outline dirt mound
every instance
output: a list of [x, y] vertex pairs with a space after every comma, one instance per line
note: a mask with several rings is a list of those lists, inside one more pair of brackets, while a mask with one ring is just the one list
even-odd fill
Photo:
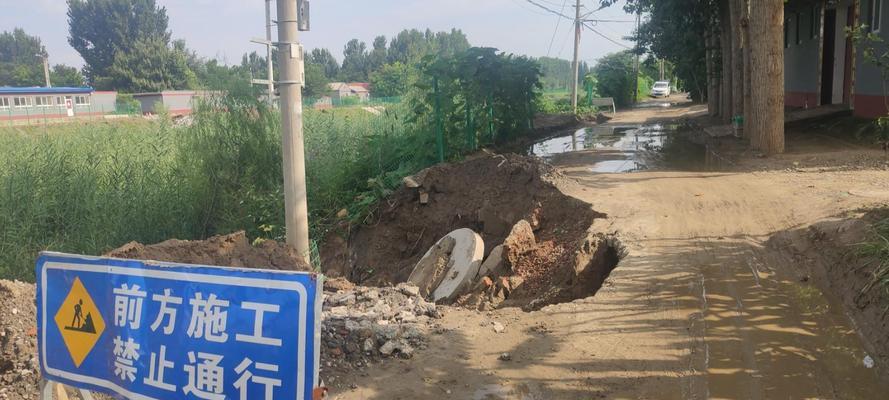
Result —
[[37, 336], [36, 325], [35, 285], [16, 281], [0, 280], [0, 339], [0, 397], [11, 399], [37, 399], [40, 378], [36, 347]]
[[146, 245], [135, 242], [131, 242], [104, 255], [110, 257], [205, 265], [226, 266], [244, 268], [261, 268], [281, 270], [295, 270], [310, 271], [311, 269], [304, 263], [295, 250], [284, 244], [273, 241], [263, 241], [254, 246], [249, 241], [244, 231], [240, 231], [232, 234], [216, 236], [200, 241], [193, 241], [172, 239], [154, 245]]
[[578, 260], [588, 262], [590, 257], [577, 257], [589, 239], [587, 230], [596, 218], [605, 217], [592, 209], [589, 204], [565, 195], [556, 188], [552, 181], [560, 178], [551, 167], [536, 158], [522, 155], [481, 153], [463, 162], [436, 166], [415, 175], [407, 185], [382, 202], [366, 224], [353, 228], [349, 239], [329, 238], [321, 251], [323, 271], [330, 276], [343, 276], [358, 284], [387, 285], [405, 281], [420, 258], [435, 242], [450, 232], [460, 228], [469, 228], [480, 234], [485, 242], [485, 257], [496, 246], [504, 242], [517, 222], [525, 219], [533, 230], [536, 241], [535, 247], [526, 249], [512, 266], [513, 272], [526, 279], [523, 290], [514, 291], [523, 300], [512, 303], [523, 307], [541, 296], [550, 299], [571, 297], [565, 292], [579, 292], [585, 297], [593, 294], [601, 282], [594, 284], [591, 292], [574, 287], [586, 280], [577, 279], [586, 265], [577, 266]]

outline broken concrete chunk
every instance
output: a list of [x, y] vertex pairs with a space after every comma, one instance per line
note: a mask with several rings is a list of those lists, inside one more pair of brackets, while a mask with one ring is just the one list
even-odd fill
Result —
[[403, 183], [405, 187], [410, 188], [416, 188], [421, 186], [420, 182], [418, 182], [416, 178], [412, 176], [408, 176], [403, 178]]
[[438, 286], [443, 279], [449, 265], [452, 253], [456, 244], [456, 240], [449, 235], [441, 239], [427, 251], [417, 264], [409, 277], [407, 282], [418, 287], [420, 296], [427, 298]]
[[420, 260], [408, 279], [410, 283], [417, 285], [421, 296], [436, 302], [452, 299], [468, 288], [477, 276], [484, 252], [484, 244], [482, 238], [472, 230], [464, 228], [451, 232], [434, 245]]
[[503, 256], [503, 245], [502, 244], [493, 248], [488, 256], [480, 266], [478, 274], [479, 279], [489, 276], [498, 276], [507, 272], [507, 268], [504, 263]]
[[432, 300], [436, 302], [452, 300], [467, 290], [473, 283], [478, 273], [484, 254], [484, 243], [481, 237], [472, 230], [464, 228], [454, 231], [448, 234], [457, 240], [452, 254], [449, 268], [446, 272], [444, 278], [432, 294]]
[[536, 242], [532, 227], [527, 220], [521, 220], [515, 224], [503, 244], [503, 256], [510, 268], [516, 263], [521, 255], [534, 248]]

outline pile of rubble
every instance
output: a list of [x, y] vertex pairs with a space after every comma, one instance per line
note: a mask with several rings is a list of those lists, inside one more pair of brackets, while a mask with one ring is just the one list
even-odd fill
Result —
[[421, 297], [419, 287], [403, 283], [393, 287], [356, 287], [325, 293], [322, 315], [321, 350], [321, 376], [326, 385], [336, 385], [337, 379], [353, 370], [364, 368], [371, 363], [390, 357], [411, 358], [415, 350], [426, 347], [426, 336], [437, 327], [436, 320], [442, 317], [441, 310], [434, 304]]
[[16, 281], [0, 280], [0, 399], [38, 399], [37, 389], [39, 384], [39, 367], [36, 350], [37, 334], [35, 324], [36, 319], [35, 292], [35, 285]]

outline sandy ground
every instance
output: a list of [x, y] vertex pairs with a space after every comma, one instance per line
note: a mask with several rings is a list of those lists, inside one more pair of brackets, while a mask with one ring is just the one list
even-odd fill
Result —
[[[789, 253], [762, 245], [777, 232], [804, 227], [844, 212], [889, 201], [889, 172], [882, 166], [855, 169], [817, 166], [824, 159], [834, 164], [882, 157], [882, 153], [832, 139], [803, 137], [789, 139], [788, 154], [772, 159], [748, 159], [733, 172], [658, 171], [615, 174], [590, 173], [589, 162], [595, 154], [575, 154], [553, 161], [568, 178], [560, 190], [587, 202], [610, 217], [596, 222], [593, 230], [619, 232], [630, 252], [594, 297], [526, 313], [512, 308], [483, 313], [452, 309], [443, 318], [444, 333], [431, 337], [429, 348], [408, 359], [374, 365], [344, 384], [355, 389], [331, 393], [333, 399], [590, 399], [819, 398], [868, 399], [885, 398], [889, 385], [880, 379], [880, 368], [866, 369], [862, 361], [867, 352], [840, 305], [797, 274]], [[619, 113], [613, 124], [676, 118], [702, 112], [701, 106], [654, 107]], [[490, 321], [500, 321], [507, 331], [494, 333]], [[801, 161], [812, 167], [795, 168]]]

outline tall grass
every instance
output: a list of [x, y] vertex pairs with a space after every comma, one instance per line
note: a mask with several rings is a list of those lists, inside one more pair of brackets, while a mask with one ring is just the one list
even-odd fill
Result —
[[[132, 240], [153, 243], [169, 238], [196, 239], [243, 229], [253, 238], [284, 238], [281, 145], [278, 113], [256, 101], [227, 97], [214, 99], [200, 106], [190, 127], [178, 127], [165, 118], [155, 121], [72, 124], [35, 128], [0, 129], [0, 278], [33, 280], [33, 261], [41, 249], [97, 255]], [[336, 222], [338, 211], [346, 208], [351, 219], [363, 216], [405, 176], [433, 162], [432, 135], [407, 120], [405, 108], [394, 104], [378, 115], [361, 110], [306, 111], [305, 120], [307, 183], [313, 238], [319, 238]]]
[[874, 223], [871, 227], [872, 228], [870, 236], [867, 241], [858, 247], [859, 255], [872, 258], [877, 262], [877, 266], [874, 270], [872, 280], [863, 288], [862, 292], [866, 292], [876, 285], [889, 294], [889, 218], [884, 218]]

